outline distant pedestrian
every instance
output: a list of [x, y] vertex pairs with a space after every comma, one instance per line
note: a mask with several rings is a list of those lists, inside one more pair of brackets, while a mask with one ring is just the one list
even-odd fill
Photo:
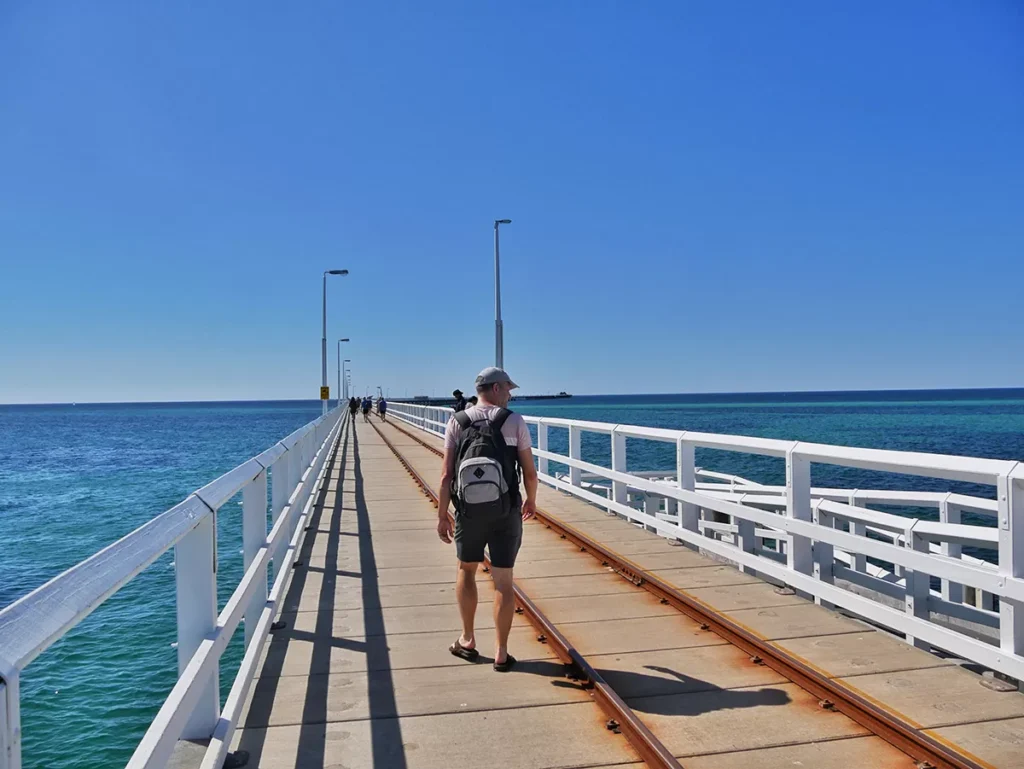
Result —
[[454, 412], [458, 413], [465, 410], [467, 406], [467, 402], [463, 395], [462, 391], [458, 389], [453, 391], [453, 396], [455, 397], [456, 401], [453, 407]]
[[382, 422], [387, 420], [386, 419], [387, 401], [382, 395], [378, 400], [377, 405], [377, 410], [380, 418]]
[[[538, 479], [533, 457], [531, 437], [523, 417], [505, 408], [516, 385], [503, 369], [488, 367], [475, 378], [479, 404], [454, 414], [447, 424], [439, 504], [438, 534], [442, 542], [449, 543], [454, 539], [459, 567], [456, 585], [456, 594], [463, 625], [462, 634], [448, 649], [454, 655], [472, 662], [478, 657], [474, 625], [477, 602], [476, 572], [487, 546], [495, 589], [494, 614], [496, 645], [493, 667], [496, 672], [507, 672], [517, 661], [508, 652], [508, 638], [514, 614], [513, 569], [522, 538], [523, 522], [535, 516]], [[455, 521], [454, 528], [448, 516], [449, 501], [455, 502]], [[524, 501], [519, 488], [520, 473], [527, 493]]]
[[369, 422], [369, 413], [372, 406], [372, 402], [369, 396], [365, 396], [362, 402], [362, 412], [365, 422]]
[[467, 408], [470, 406], [476, 406], [478, 403], [478, 398], [475, 394], [468, 399], [468, 404]]
[[350, 416], [354, 419], [359, 408], [359, 400], [353, 396], [350, 400], [348, 405], [350, 413]]

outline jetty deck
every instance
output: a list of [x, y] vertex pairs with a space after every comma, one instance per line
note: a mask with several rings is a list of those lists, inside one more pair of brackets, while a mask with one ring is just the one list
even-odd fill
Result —
[[[520, 662], [510, 674], [495, 674], [490, 665], [492, 591], [485, 573], [479, 579], [478, 641], [483, 655], [476, 665], [453, 657], [446, 650], [461, 628], [454, 595], [455, 553], [436, 539], [436, 509], [395, 452], [435, 488], [440, 469], [436, 436], [404, 427], [355, 421], [344, 430], [328, 469], [327, 483], [316, 501], [280, 617], [284, 624], [269, 641], [232, 747], [249, 752], [249, 768], [402, 767], [425, 769], [492, 764], [511, 767], [596, 767], [645, 765], [622, 723], [612, 725], [593, 688], [571, 679], [555, 645], [539, 641], [536, 627], [517, 614], [509, 646]], [[517, 585], [676, 760], [689, 769], [812, 767], [917, 767], [916, 760], [871, 730], [637, 584], [636, 574], [623, 574], [541, 522], [528, 523], [515, 573]], [[968, 766], [1017, 767], [1024, 765], [1024, 695], [982, 687], [979, 676], [956, 660], [918, 649], [895, 637], [607, 513], [600, 508], [542, 485], [538, 505], [553, 519], [615, 551], [643, 570], [878, 706], [904, 724], [961, 755]]]

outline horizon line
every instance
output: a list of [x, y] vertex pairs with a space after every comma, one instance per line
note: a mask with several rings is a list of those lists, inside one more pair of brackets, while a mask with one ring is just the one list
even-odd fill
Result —
[[[1024, 390], [1024, 386], [1002, 386], [996, 387], [914, 388], [871, 388], [848, 390], [776, 390], [672, 392], [592, 393], [573, 393], [569, 397], [673, 396], [784, 395], [810, 395], [876, 393], [939, 393], [943, 392], [954, 393], [986, 391], [984, 392]], [[249, 399], [159, 400], [155, 401], [92, 401], [30, 402], [0, 403], [0, 407], [19, 406], [56, 406], [137, 405], [208, 404], [297, 403], [320, 403], [320, 399], [300, 398], [257, 398]], [[538, 393], [527, 397], [539, 395], [551, 395], [547, 393]], [[413, 398], [418, 396], [399, 396], [405, 398]], [[434, 395], [429, 398], [436, 399]]]

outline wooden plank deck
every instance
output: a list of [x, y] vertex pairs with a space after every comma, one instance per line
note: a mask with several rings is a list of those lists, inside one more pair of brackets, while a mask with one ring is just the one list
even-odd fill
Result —
[[[454, 596], [455, 553], [436, 539], [436, 511], [370, 425], [357, 420], [330, 470], [329, 492], [316, 511], [283, 608], [287, 629], [274, 633], [235, 743], [251, 753], [249, 767], [444, 767], [493, 763], [511, 767], [638, 766], [636, 755], [622, 737], [603, 729], [604, 714], [586, 694], [562, 678], [562, 666], [517, 616], [509, 646], [522, 663], [509, 675], [494, 674], [489, 664], [467, 664], [446, 652], [461, 628]], [[731, 767], [913, 767], [909, 759], [842, 715], [821, 710], [810, 696], [627, 582], [537, 524], [526, 526], [515, 580], [689, 769], [727, 769]], [[540, 506], [764, 636], [996, 767], [1019, 767], [1024, 734], [1024, 695], [993, 692], [980, 686], [974, 673], [794, 596], [779, 595], [766, 583], [622, 521], [572, 497], [541, 486]], [[429, 482], [436, 484], [441, 461], [398, 430], [384, 425], [386, 435]], [[490, 584], [481, 573], [477, 640], [484, 655], [491, 649]]]
[[[566, 684], [561, 666], [546, 645], [537, 642], [530, 627], [517, 618], [510, 641], [522, 663], [519, 675], [497, 675], [488, 664], [466, 664], [446, 651], [461, 629], [453, 588], [456, 568], [452, 553], [437, 541], [435, 510], [370, 426], [359, 421], [332, 465], [327, 496], [315, 512], [281, 615], [288, 624], [269, 644], [234, 746], [250, 752], [249, 767], [279, 768], [406, 767], [443, 769], [475, 765], [486, 755], [509, 767], [589, 767], [636, 764], [636, 755], [623, 738], [604, 729], [604, 715], [585, 692]], [[482, 658], [486, 655], [492, 591], [487, 579], [481, 579], [479, 617]]]

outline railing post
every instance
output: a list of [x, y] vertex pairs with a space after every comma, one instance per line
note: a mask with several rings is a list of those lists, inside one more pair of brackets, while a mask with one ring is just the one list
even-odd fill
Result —
[[[175, 546], [175, 566], [178, 634], [177, 639], [178, 672], [180, 676], [201, 644], [216, 628], [217, 603], [216, 590], [216, 513], [211, 512]], [[219, 665], [215, 665], [199, 699], [181, 735], [182, 739], [203, 739], [211, 736], [219, 717]]]
[[[1018, 463], [1010, 474], [999, 477], [997, 483], [998, 520], [999, 530], [998, 568], [1000, 576], [1007, 578], [1024, 578], [1024, 464]], [[1024, 657], [1024, 603], [1000, 595], [999, 610], [1000, 649], [1006, 653]]]
[[[578, 460], [581, 460], [581, 428], [574, 426], [569, 426], [569, 458]], [[569, 476], [571, 485], [579, 487], [581, 484], [581, 469], [570, 465]]]
[[[537, 423], [537, 448], [544, 451], [548, 451], [548, 426], [542, 421]], [[538, 457], [538, 471], [542, 474], [549, 475], [549, 459], [542, 457]]]
[[[616, 427], [611, 434], [611, 469], [623, 473], [627, 472], [626, 451], [626, 436], [619, 433]], [[609, 500], [622, 504], [627, 504], [627, 484], [620, 481], [613, 481]], [[609, 512], [613, 512], [614, 508], [609, 504]]]
[[[851, 568], [855, 571], [865, 573], [867, 569], [867, 563], [865, 554], [851, 552]], [[867, 533], [866, 524], [859, 522], [850, 522], [850, 533], [859, 537], [866, 537]], [[853, 507], [857, 507], [857, 490], [855, 489], [850, 495], [848, 501], [849, 505]]]
[[[294, 450], [288, 449], [280, 456], [272, 466], [271, 481], [271, 493], [272, 521], [276, 525], [288, 503], [292, 486], [290, 482], [292, 473], [290, 467], [293, 462]], [[274, 567], [274, 580], [277, 578], [284, 550], [287, 546], [288, 536], [282, 536], [278, 540], [271, 554]]]
[[0, 679], [0, 769], [21, 769], [20, 685], [18, 670], [5, 670], [5, 678]]
[[[248, 570], [267, 537], [267, 473], [264, 469], [242, 490], [242, 503], [243, 573]], [[268, 598], [267, 577], [267, 570], [264, 566], [258, 579], [259, 584], [245, 610], [244, 635], [245, 648], [248, 647], [257, 623]]]
[[[684, 437], [680, 437], [677, 442], [677, 484], [681, 490], [695, 491], [695, 448], [693, 444], [685, 441]], [[695, 532], [699, 532], [699, 507], [693, 503], [683, 502], [679, 505], [680, 510], [679, 523], [682, 528]]]
[[[810, 471], [810, 461], [796, 453], [796, 443], [786, 453], [786, 483], [787, 499], [786, 516], [792, 519], [808, 521], [812, 521]], [[802, 574], [811, 574], [813, 557], [811, 540], [803, 535], [792, 534], [787, 553], [787, 568]]]
[[[828, 543], [817, 540], [812, 543], [813, 563], [813, 575], [815, 579], [830, 584], [834, 584], [834, 546]], [[834, 517], [819, 508], [823, 500], [819, 500], [813, 505], [812, 517], [815, 524], [823, 527], [834, 528]], [[819, 596], [815, 596], [815, 603], [831, 608], [832, 604], [822, 600]]]
[[[905, 613], [926, 623], [930, 621], [930, 617], [928, 605], [930, 593], [930, 575], [919, 570], [905, 569], [905, 582], [906, 586], [905, 605]], [[926, 540], [914, 532], [914, 524], [904, 534], [906, 548], [925, 553], [929, 552], [929, 547]], [[905, 640], [918, 648], [929, 650], [931, 645], [908, 633]]]
[[[755, 525], [752, 521], [736, 516], [730, 516], [733, 524], [737, 526], [737, 531], [735, 545], [740, 550], [752, 554], [756, 553], [756, 529]], [[744, 573], [752, 574], [756, 574], [756, 570], [749, 566], [742, 564], [737, 564], [738, 570]], [[737, 503], [742, 505], [745, 494], [739, 498]]]
[[[940, 501], [939, 510], [940, 523], [961, 524], [961, 508], [949, 502], [950, 492]], [[963, 585], [943, 578], [941, 582], [941, 594], [943, 599], [955, 603], [961, 603], [963, 599]], [[962, 554], [962, 544], [947, 542], [941, 542], [941, 552], [945, 557], [960, 559]]]

